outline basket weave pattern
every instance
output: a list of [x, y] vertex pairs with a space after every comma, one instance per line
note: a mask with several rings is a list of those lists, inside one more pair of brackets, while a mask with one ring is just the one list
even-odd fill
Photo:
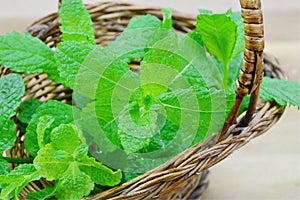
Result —
[[[150, 199], [154, 198], [163, 199], [194, 199], [199, 197], [208, 185], [207, 174], [207, 169], [224, 159], [234, 151], [245, 145], [252, 139], [266, 132], [270, 127], [276, 123], [284, 111], [284, 107], [279, 107], [270, 103], [264, 103], [259, 101], [255, 101], [253, 113], [247, 126], [240, 122], [244, 121], [249, 113], [244, 113], [237, 118], [235, 124], [228, 126], [220, 141], [220, 135], [216, 134], [208, 138], [204, 141], [188, 149], [164, 164], [122, 185], [85, 199], [128, 199], [132, 200], [141, 199]], [[249, 23], [245, 25], [246, 42], [245, 59], [242, 73], [237, 83], [237, 95], [243, 96], [260, 88], [259, 87], [261, 72], [259, 68], [259, 59], [262, 59], [263, 53], [263, 34], [260, 4], [258, 0], [246, 1], [241, 1], [242, 11]], [[92, 18], [95, 33], [96, 43], [102, 45], [106, 45], [109, 41], [113, 40], [122, 32], [129, 22], [132, 17], [149, 14], [162, 18], [161, 12], [159, 8], [151, 8], [133, 5], [125, 3], [109, 2], [100, 2], [102, 3], [87, 6]], [[72, 103], [72, 91], [49, 80], [46, 74], [24, 75], [26, 89], [26, 93], [22, 100], [24, 101], [29, 98], [35, 98], [44, 101], [54, 99], [68, 103]], [[55, 13], [37, 21], [27, 29], [29, 33], [45, 42], [50, 47], [55, 48], [60, 41], [60, 37], [61, 33], [59, 29], [58, 15]], [[179, 32], [184, 33], [193, 29], [195, 22], [195, 17], [183, 15], [173, 11], [173, 26]], [[280, 78], [286, 78], [282, 72], [276, 59], [265, 55], [264, 72], [266, 76]], [[7, 153], [8, 156], [15, 157], [29, 157], [24, 150], [23, 137], [18, 130], [18, 138], [14, 148]], [[22, 192], [20, 197], [24, 198], [29, 191], [36, 191], [52, 183], [42, 180], [37, 183], [30, 183]], [[0, 67], [0, 76], [11, 72], [9, 70]], [[250, 62], [256, 65], [252, 71], [244, 66]], [[257, 18], [253, 18], [251, 13], [260, 11]], [[255, 29], [249, 25], [251, 22], [256, 22]], [[251, 7], [250, 11], [245, 7]]]

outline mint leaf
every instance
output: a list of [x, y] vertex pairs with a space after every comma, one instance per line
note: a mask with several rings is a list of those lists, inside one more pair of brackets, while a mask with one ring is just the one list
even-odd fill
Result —
[[92, 50], [93, 50], [94, 46], [90, 44], [83, 42], [72, 41], [68, 41], [59, 44], [55, 52], [55, 58], [57, 62], [60, 75], [61, 79], [61, 83], [70, 88], [73, 89], [74, 84], [76, 76], [81, 66], [85, 59]]
[[[5, 160], [0, 158], [0, 176], [4, 176], [8, 174], [10, 170], [9, 163]], [[0, 192], [2, 188], [2, 186], [1, 181], [0, 183]]]
[[100, 163], [95, 161], [95, 158], [87, 157], [86, 157], [83, 159], [80, 160], [85, 163], [84, 165], [80, 165], [79, 168], [82, 171], [86, 174], [91, 177], [92, 181], [96, 183], [97, 184], [104, 186], [113, 186], [119, 183], [121, 179], [122, 175], [121, 171], [119, 170], [114, 172], [110, 169]]
[[43, 71], [48, 74], [49, 78], [55, 82], [59, 82], [59, 75], [57, 69], [53, 51], [45, 44], [37, 38], [33, 37], [28, 33], [21, 34], [17, 32], [12, 32], [0, 36], [0, 64], [17, 72], [21, 72], [27, 74], [40, 73]]
[[191, 38], [197, 42], [202, 46], [204, 46], [204, 45], [201, 34], [199, 34], [199, 33], [195, 31], [190, 31], [192, 32], [187, 33], [187, 36]]
[[144, 16], [140, 16], [137, 18], [132, 18], [129, 23], [127, 27], [126, 26], [126, 31], [134, 29], [147, 28], [157, 28], [162, 26], [162, 22], [156, 17], [152, 15], [148, 14]]
[[86, 9], [81, 0], [63, 0], [61, 4], [60, 5], [59, 13], [62, 35], [62, 40], [63, 42], [68, 41], [78, 41], [78, 42], [82, 41], [87, 43], [94, 44], [94, 30], [92, 26], [92, 21], [89, 13]]
[[94, 188], [94, 184], [90, 176], [86, 175], [86, 174], [79, 170], [78, 166], [74, 165], [70, 165], [61, 178], [59, 184], [55, 193], [58, 199], [79, 199], [83, 197], [83, 196], [87, 196], [93, 189]]
[[0, 78], [0, 89], [1, 87], [0, 96], [0, 153], [12, 147], [16, 139], [15, 125], [13, 120], [9, 119], [16, 114], [16, 110], [18, 106], [19, 106], [21, 102], [21, 98], [24, 94], [25, 89], [23, 80], [21, 76], [17, 74], [10, 74]]
[[162, 8], [163, 17], [162, 28], [172, 29], [173, 25], [172, 20], [172, 11], [170, 9]]
[[0, 152], [3, 152], [11, 148], [13, 145], [15, 141], [17, 136], [16, 135], [15, 129], [16, 127], [14, 121], [9, 119], [3, 119], [1, 116], [0, 118]]
[[51, 142], [53, 146], [57, 149], [62, 150], [69, 154], [71, 154], [75, 152], [75, 151], [80, 145], [85, 143], [85, 140], [82, 134], [82, 132], [73, 125], [60, 125], [60, 126], [53, 130], [53, 131], [51, 134]]
[[[236, 81], [239, 75], [243, 60], [244, 54], [243, 52], [235, 58], [233, 59], [232, 59], [228, 65], [228, 73], [227, 86], [227, 90], [232, 92], [233, 94], [235, 89], [236, 83]], [[216, 66], [218, 67], [220, 74], [224, 76], [224, 71], [226, 67], [223, 62], [219, 62], [219, 61], [212, 59], [216, 62]]]
[[54, 121], [56, 119], [50, 116], [48, 116], [46, 115], [41, 117], [40, 116], [39, 121], [37, 125], [37, 130], [36, 128], [37, 135], [38, 145], [40, 148], [44, 146], [45, 142], [44, 141], [44, 137], [46, 129], [48, 129]]
[[33, 192], [28, 194], [27, 197], [28, 199], [43, 200], [47, 199], [55, 195], [55, 193], [59, 184], [58, 185], [59, 181], [60, 180], [56, 181], [55, 182], [55, 183], [53, 187], [47, 187], [37, 192]]
[[127, 134], [123, 132], [121, 133], [119, 133], [118, 136], [120, 139], [122, 146], [124, 150], [127, 154], [135, 153], [144, 148], [148, 146], [149, 146], [151, 140], [148, 138], [141, 138], [132, 136]]
[[40, 117], [47, 116], [51, 118], [55, 119], [48, 129], [46, 129], [44, 133], [44, 144], [46, 144], [50, 142], [50, 133], [53, 129], [61, 124], [67, 124], [72, 122], [73, 121], [72, 106], [53, 100], [51, 100], [43, 104], [38, 108], [36, 110], [35, 114], [33, 115], [31, 120], [26, 130], [25, 141], [24, 140], [25, 146], [25, 147], [28, 153], [33, 156], [36, 156], [39, 149], [37, 131], [37, 127], [40, 120]]
[[275, 101], [278, 105], [283, 106], [291, 105], [296, 106], [300, 111], [300, 83], [291, 81], [288, 81], [280, 79], [273, 79], [268, 77], [264, 77], [263, 82], [262, 82], [259, 96], [262, 98], [267, 101]]
[[81, 131], [76, 126], [69, 124], [61, 125], [53, 130], [51, 133], [51, 142], [42, 147], [38, 153], [37, 157], [34, 160], [34, 164], [40, 175], [44, 177], [48, 180], [60, 180], [55, 193], [58, 198], [69, 199], [77, 199], [89, 194], [94, 187], [94, 182], [103, 184], [104, 185], [115, 185], [119, 183], [121, 178], [119, 171], [115, 173], [100, 163], [96, 162], [94, 158], [90, 158], [87, 156], [88, 148], [85, 148], [86, 144]]
[[162, 29], [163, 23], [156, 17], [148, 14], [149, 15], [141, 16], [137, 18], [132, 18], [129, 23], [125, 30], [123, 31], [121, 35], [117, 37], [114, 41], [110, 42], [105, 49], [109, 52], [121, 57], [123, 57], [118, 59], [118, 60], [126, 63], [130, 63], [133, 59], [137, 58], [142, 59], [144, 55], [147, 51], [150, 46], [161, 39], [173, 33], [173, 31], [168, 29]]
[[0, 116], [3, 118], [9, 118], [15, 115], [17, 107], [20, 105], [21, 101], [20, 99], [24, 94], [25, 89], [23, 80], [21, 76], [17, 74], [8, 74], [0, 79], [0, 89], [1, 87], [0, 96]]
[[23, 188], [30, 182], [35, 181], [33, 180], [38, 180], [41, 178], [37, 173], [36, 169], [34, 168], [33, 164], [22, 164], [6, 175], [0, 175], [0, 185], [1, 183], [3, 188], [2, 188], [0, 196], [0, 199], [18, 199], [18, 195]]
[[236, 32], [237, 36], [234, 49], [233, 50], [232, 55], [232, 59], [236, 58], [237, 57], [242, 53], [243, 53], [244, 49], [244, 24], [242, 18], [241, 12], [233, 12], [230, 16], [231, 20], [237, 25], [237, 29]]
[[28, 99], [28, 100], [24, 102], [24, 103], [21, 107], [18, 115], [17, 118], [19, 121], [25, 124], [28, 124], [30, 121], [37, 108], [44, 103], [36, 99]]
[[226, 14], [200, 14], [197, 18], [196, 29], [199, 34], [201, 34], [201, 37], [209, 53], [217, 58], [218, 60], [224, 62], [226, 66], [230, 61], [232, 57], [233, 50], [236, 42], [236, 37], [237, 39], [236, 33], [237, 25], [233, 22], [231, 20]]
[[0, 175], [5, 175], [9, 173], [10, 168], [8, 162], [5, 160], [0, 158]]
[[238, 115], [242, 114], [242, 112], [246, 111], [249, 106], [250, 100], [250, 95], [248, 95], [244, 97], [242, 103], [240, 107], [239, 114]]

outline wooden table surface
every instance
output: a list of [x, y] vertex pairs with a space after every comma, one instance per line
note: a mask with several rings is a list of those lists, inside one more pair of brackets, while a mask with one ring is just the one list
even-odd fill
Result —
[[[280, 121], [270, 130], [264, 135], [252, 141], [247, 145], [233, 154], [222, 162], [211, 168], [209, 189], [204, 193], [203, 200], [245, 200], [252, 199], [263, 200], [267, 199], [274, 200], [300, 200], [300, 112], [293, 108], [288, 108]], [[292, 80], [300, 81], [300, 5], [298, 0], [263, 0], [266, 41], [266, 52], [273, 54], [278, 58]], [[52, 0], [12, 0], [8, 1], [0, 0], [0, 34], [14, 30], [23, 31], [25, 27], [37, 19], [56, 10], [57, 6], [56, 1]], [[138, 1], [130, 0], [125, 1], [144, 5], [170, 7], [182, 12], [196, 15], [198, 8], [210, 9], [216, 12], [221, 12], [226, 11], [230, 6], [234, 10], [239, 10], [238, 1], [228, 0], [184, 0], [140, 0]], [[90, 0], [85, 2], [98, 2]]]

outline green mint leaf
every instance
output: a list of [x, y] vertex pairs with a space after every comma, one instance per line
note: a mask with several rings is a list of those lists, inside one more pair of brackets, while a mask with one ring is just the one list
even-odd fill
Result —
[[[163, 149], [168, 145], [171, 144], [172, 140], [174, 140], [174, 138], [176, 138], [177, 131], [179, 130], [178, 126], [174, 125], [174, 124], [167, 120], [166, 119], [165, 125], [160, 131], [160, 132], [154, 135], [151, 139], [148, 146], [144, 147], [141, 152], [151, 152]], [[157, 165], [161, 164], [161, 160], [157, 160]]]
[[200, 14], [197, 18], [196, 29], [199, 34], [201, 34], [201, 37], [209, 53], [214, 56], [220, 61], [224, 62], [226, 66], [230, 61], [232, 57], [233, 50], [235, 45], [237, 36], [236, 33], [237, 25], [233, 22], [231, 20], [226, 14]]
[[236, 58], [232, 59], [230, 63], [229, 62], [229, 67], [228, 84], [228, 88], [232, 91], [236, 90], [235, 89], [235, 87], [236, 81], [239, 75], [240, 71], [241, 67], [242, 69], [242, 64], [244, 55], [242, 51]]
[[39, 122], [38, 122], [36, 131], [37, 135], [38, 144], [39, 148], [43, 147], [45, 145], [44, 138], [45, 133], [46, 129], [48, 129], [54, 121], [56, 119], [51, 116], [44, 115], [46, 116], [43, 116], [39, 118]]
[[62, 125], [53, 130], [53, 131], [51, 134], [51, 142], [53, 146], [57, 149], [63, 150], [69, 154], [72, 154], [81, 144], [85, 143], [85, 140], [82, 134], [82, 132], [73, 125]]
[[[222, 125], [225, 118], [231, 107], [229, 103], [233, 103], [232, 98], [225, 99], [223, 91], [219, 91], [214, 89], [208, 89], [210, 90], [204, 88], [200, 89], [195, 88], [193, 92], [197, 98], [198, 109], [195, 107], [193, 111], [197, 113], [200, 117], [199, 122], [193, 122], [194, 124], [198, 124], [197, 134], [194, 140], [194, 144], [204, 139], [208, 136], [214, 133], [218, 132]], [[176, 92], [171, 92], [165, 93], [159, 97], [166, 108], [167, 116], [171, 116], [168, 119], [175, 125], [179, 126], [183, 119], [180, 118], [182, 112], [190, 107], [184, 107], [179, 103], [178, 99], [183, 99], [188, 102], [192, 102], [191, 91], [188, 89], [181, 90], [177, 90]], [[195, 120], [195, 116], [191, 115], [191, 118], [188, 120]], [[186, 114], [190, 114], [187, 111]], [[223, 103], [226, 102], [226, 105]]]
[[172, 11], [170, 9], [162, 8], [163, 17], [162, 28], [172, 29], [173, 25], [172, 20]]
[[67, 124], [72, 122], [73, 121], [72, 106], [53, 100], [51, 100], [43, 104], [38, 108], [36, 110], [35, 114], [33, 115], [31, 120], [26, 130], [25, 141], [24, 140], [26, 150], [30, 155], [35, 156], [37, 155], [37, 151], [39, 150], [37, 130], [37, 127], [40, 120], [40, 117], [47, 116], [48, 116], [55, 119], [48, 129], [46, 129], [44, 133], [44, 144], [46, 144], [50, 142], [50, 133], [53, 129], [61, 124]]
[[0, 153], [12, 147], [16, 139], [15, 125], [13, 120], [9, 119], [16, 114], [16, 110], [18, 106], [19, 106], [21, 102], [21, 98], [24, 94], [25, 89], [23, 80], [21, 76], [17, 74], [10, 74], [0, 78], [0, 89], [1, 87], [0, 96]]
[[[10, 169], [9, 164], [6, 160], [0, 158], [0, 176], [5, 176], [9, 173]], [[2, 188], [2, 183], [0, 181], [0, 192]]]
[[52, 130], [51, 135], [51, 142], [47, 144], [39, 150], [38, 154], [34, 160], [34, 165], [41, 176], [45, 177], [48, 180], [60, 180], [55, 193], [58, 198], [67, 199], [77, 199], [89, 194], [94, 187], [94, 182], [105, 185], [115, 185], [119, 183], [121, 178], [120, 172], [113, 172], [109, 169], [105, 167], [100, 163], [96, 162], [95, 159], [87, 156], [88, 148], [87, 148], [81, 131], [76, 126], [69, 124], [63, 124]]
[[28, 100], [24, 102], [24, 103], [21, 107], [18, 115], [17, 118], [19, 121], [25, 124], [29, 124], [30, 121], [37, 108], [42, 104], [42, 102], [36, 99], [28, 99]]
[[8, 74], [0, 79], [0, 89], [1, 87], [0, 96], [0, 115], [3, 119], [12, 117], [16, 114], [16, 110], [19, 105], [20, 105], [21, 101], [20, 99], [24, 94], [25, 89], [23, 80], [21, 76], [17, 74]]
[[93, 182], [94, 182], [97, 184], [104, 186], [114, 186], [120, 183], [121, 177], [122, 179], [122, 174], [120, 170], [118, 170], [114, 172], [112, 170], [98, 162], [95, 161], [95, 158], [87, 157], [86, 157], [83, 159], [80, 160], [85, 163], [84, 165], [80, 165], [79, 168], [82, 171], [86, 174], [90, 176]]
[[18, 195], [23, 188], [30, 182], [37, 180], [41, 178], [37, 173], [36, 169], [34, 168], [33, 164], [22, 164], [6, 175], [0, 175], [0, 183], [3, 187], [0, 194], [0, 199], [18, 199]]
[[61, 4], [60, 5], [59, 13], [62, 35], [62, 40], [63, 42], [68, 41], [78, 41], [78, 42], [82, 41], [87, 43], [94, 44], [94, 30], [92, 26], [92, 21], [89, 13], [86, 9], [81, 0], [63, 0]]
[[[149, 47], [157, 41], [161, 39], [165, 36], [173, 32], [167, 29], [163, 30], [160, 30], [162, 26], [162, 22], [156, 17], [149, 14], [144, 16], [140, 16], [137, 18], [132, 18], [129, 23], [125, 30], [124, 30], [120, 36], [119, 36], [113, 41], [108, 44], [105, 51], [110, 51], [119, 57], [122, 57], [118, 60], [126, 63], [130, 63], [134, 58], [142, 59], [145, 53], [149, 49], [146, 47]], [[124, 52], [121, 55], [120, 52]]]
[[49, 199], [50, 197], [54, 196], [58, 186], [59, 180], [55, 181], [55, 183], [53, 187], [47, 187], [37, 192], [33, 192], [28, 194], [27, 197], [28, 199], [41, 200]]
[[70, 41], [65, 41], [67, 42], [60, 43], [57, 48], [55, 52], [55, 58], [57, 62], [62, 84], [72, 89], [73, 89], [74, 84], [76, 76], [82, 64], [89, 53], [93, 50], [94, 46], [90, 44], [84, 42]]
[[239, 114], [238, 115], [242, 114], [245, 110], [246, 111], [249, 106], [250, 100], [250, 95], [248, 95], [244, 97], [242, 103], [240, 107]]
[[0, 118], [0, 152], [3, 152], [11, 148], [16, 140], [16, 134], [15, 129], [16, 127], [14, 121], [10, 119], [3, 119], [1, 116]]
[[73, 102], [74, 106], [77, 106], [75, 107], [81, 109], [85, 107], [90, 103], [92, 102], [91, 99], [85, 97], [79, 94], [75, 91], [74, 90], [72, 94], [73, 98]]
[[79, 170], [78, 166], [74, 164], [74, 165], [71, 164], [65, 172], [61, 178], [56, 191], [55, 193], [58, 199], [79, 199], [83, 197], [83, 196], [87, 196], [93, 190], [94, 186], [94, 184], [90, 176], [87, 175], [83, 172]]
[[[228, 68], [228, 74], [227, 89], [230, 91], [234, 92], [235, 88], [236, 81], [239, 75], [241, 67], [242, 67], [243, 57], [244, 57], [244, 53], [243, 52], [235, 58], [230, 61]], [[223, 62], [219, 62], [213, 58], [212, 59], [216, 64], [216, 65], [218, 68], [221, 75], [224, 75], [224, 72], [225, 66]]]
[[41, 176], [46, 178], [48, 180], [54, 180], [59, 179], [69, 166], [68, 161], [70, 162], [72, 161], [70, 157], [69, 161], [67, 158], [65, 160], [61, 160], [57, 154], [56, 152], [59, 151], [50, 144], [47, 144], [39, 150], [37, 155], [34, 160], [34, 165], [35, 167], [38, 171]]
[[[78, 163], [72, 155], [73, 151], [82, 143], [81, 139], [78, 137], [79, 131], [74, 125], [68, 124], [64, 124], [55, 128], [51, 133], [51, 142], [47, 144], [39, 150], [38, 154], [34, 160], [34, 165], [38, 171], [40, 175], [44, 177], [49, 180], [55, 180], [61, 178], [66, 170], [69, 168], [70, 162], [79, 164]], [[61, 135], [64, 138], [60, 138]]]
[[128, 154], [135, 153], [144, 148], [148, 146], [149, 146], [151, 140], [148, 138], [140, 138], [129, 135], [123, 132], [122, 132], [118, 134], [119, 137], [123, 148], [126, 153]]
[[232, 56], [232, 60], [233, 59], [237, 57], [242, 53], [243, 53], [244, 49], [244, 24], [242, 18], [241, 12], [232, 12], [232, 14], [230, 16], [231, 20], [237, 25], [237, 29], [236, 32], [237, 36], [235, 46], [233, 50]]
[[83, 144], [82, 144], [78, 146], [75, 150], [72, 155], [76, 158], [81, 158], [87, 155], [88, 151], [88, 147], [89, 148], [87, 145]]
[[127, 27], [126, 26], [126, 31], [134, 29], [149, 28], [157, 28], [162, 26], [162, 22], [156, 17], [152, 15], [148, 14], [144, 16], [140, 16], [137, 18], [132, 18], [129, 23]]
[[[90, 145], [94, 145], [103, 147], [106, 151], [110, 152], [114, 151], [117, 147], [121, 147], [120, 141], [117, 135], [110, 134], [109, 135], [110, 131], [107, 131], [108, 135], [106, 136], [103, 131], [99, 129], [99, 125], [97, 117], [93, 115], [91, 115], [91, 113], [95, 113], [95, 103], [93, 102], [88, 104], [82, 109], [82, 112], [75, 113], [76, 124], [84, 133]], [[110, 141], [114, 143], [116, 145], [110, 145]], [[89, 152], [93, 153], [93, 150]]]
[[54, 57], [54, 52], [45, 44], [37, 38], [33, 37], [28, 33], [21, 34], [17, 32], [12, 32], [0, 36], [0, 64], [17, 72], [21, 72], [26, 74], [39, 73], [43, 71], [48, 74], [49, 78], [55, 82], [59, 82], [59, 75], [57, 69], [56, 63]]
[[300, 83], [291, 81], [288, 81], [280, 79], [273, 79], [268, 77], [264, 77], [263, 82], [262, 82], [259, 96], [265, 100], [268, 101], [275, 101], [278, 105], [283, 106], [291, 105], [296, 106], [299, 110], [300, 108]]
[[5, 175], [9, 173], [10, 168], [8, 162], [5, 160], [0, 158], [0, 175]]
[[192, 32], [187, 33], [187, 36], [191, 38], [197, 42], [202, 46], [204, 46], [204, 44], [202, 38], [200, 33], [199, 35], [199, 33], [195, 31], [190, 31]]

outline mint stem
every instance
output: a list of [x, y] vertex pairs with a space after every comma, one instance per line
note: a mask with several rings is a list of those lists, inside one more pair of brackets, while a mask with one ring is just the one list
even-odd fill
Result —
[[224, 63], [224, 71], [223, 84], [226, 91], [228, 88], [228, 81], [229, 67], [229, 63]]
[[29, 163], [33, 163], [33, 159], [35, 158], [15, 158], [0, 156], [0, 159], [3, 159], [10, 163], [19, 164]]

